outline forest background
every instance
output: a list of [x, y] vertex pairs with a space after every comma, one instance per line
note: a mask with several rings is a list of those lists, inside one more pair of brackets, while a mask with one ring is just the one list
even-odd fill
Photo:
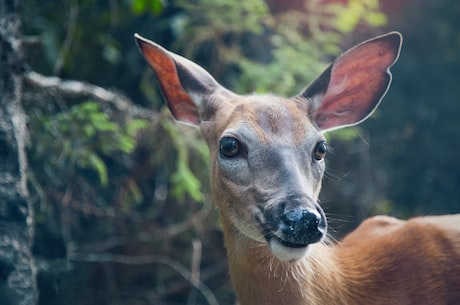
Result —
[[[331, 222], [332, 234], [339, 239], [367, 216], [383, 213], [404, 218], [416, 215], [460, 212], [460, 122], [459, 118], [460, 47], [460, 2], [453, 0], [288, 0], [231, 1], [227, 0], [117, 0], [11, 1], [1, 0], [0, 5], [13, 5], [18, 18], [22, 60], [18, 73], [22, 78], [21, 106], [27, 120], [26, 171], [28, 212], [31, 220], [30, 264], [35, 281], [31, 300], [41, 305], [165, 304], [236, 304], [229, 279], [224, 246], [217, 215], [209, 197], [208, 150], [196, 129], [175, 123], [164, 106], [154, 75], [136, 48], [133, 37], [136, 32], [204, 66], [221, 84], [239, 93], [273, 93], [290, 96], [297, 93], [319, 74], [342, 51], [361, 41], [391, 30], [398, 30], [405, 36], [400, 60], [392, 69], [394, 80], [389, 92], [377, 112], [365, 124], [328, 134], [329, 141], [334, 150], [327, 158], [327, 172], [320, 200]], [[13, 301], [17, 297], [8, 292], [9, 276], [15, 266], [1, 262], [3, 239], [0, 239], [0, 299]], [[0, 145], [1, 158], [7, 159], [7, 150]], [[1, 43], [6, 34], [0, 29]]]

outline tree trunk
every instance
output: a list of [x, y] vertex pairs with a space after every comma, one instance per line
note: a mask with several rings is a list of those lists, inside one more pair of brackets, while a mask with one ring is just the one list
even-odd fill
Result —
[[16, 0], [0, 0], [0, 304], [5, 305], [15, 304], [20, 305], [36, 304], [38, 297], [33, 260], [31, 250], [33, 231], [32, 210], [28, 196], [26, 178], [27, 163], [25, 149], [25, 144], [27, 137], [26, 118], [21, 105], [23, 59], [20, 45], [19, 32], [19, 19], [16, 14], [16, 9], [18, 4]]

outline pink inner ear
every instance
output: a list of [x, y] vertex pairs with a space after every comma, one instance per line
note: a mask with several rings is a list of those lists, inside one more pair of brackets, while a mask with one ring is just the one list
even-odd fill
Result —
[[162, 47], [149, 43], [140, 39], [138, 39], [139, 46], [145, 58], [155, 71], [160, 83], [163, 94], [167, 102], [168, 107], [173, 115], [177, 120], [196, 125], [200, 125], [199, 115], [196, 106], [181, 84], [177, 72], [176, 66], [174, 61]]
[[397, 57], [398, 52], [390, 41], [382, 39], [378, 41], [372, 41], [359, 46], [345, 53], [335, 61], [332, 68], [330, 80], [328, 88], [315, 114], [315, 121], [318, 127], [323, 130], [359, 123], [370, 115], [376, 107], [387, 90], [392, 77], [388, 70], [394, 62]]

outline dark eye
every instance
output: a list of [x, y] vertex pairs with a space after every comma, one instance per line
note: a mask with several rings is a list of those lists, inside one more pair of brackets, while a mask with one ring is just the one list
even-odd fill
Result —
[[313, 153], [315, 160], [319, 161], [321, 160], [326, 156], [328, 147], [326, 142], [324, 141], [319, 141], [316, 145], [314, 150]]
[[220, 152], [221, 156], [223, 156], [227, 158], [230, 158], [238, 156], [240, 152], [240, 144], [238, 140], [234, 138], [230, 137], [223, 137], [220, 141]]

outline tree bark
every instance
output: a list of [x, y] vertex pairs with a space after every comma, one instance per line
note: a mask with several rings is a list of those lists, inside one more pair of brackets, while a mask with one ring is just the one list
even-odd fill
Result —
[[21, 305], [37, 304], [38, 295], [31, 248], [33, 233], [33, 215], [28, 195], [26, 178], [27, 164], [25, 148], [27, 137], [26, 118], [21, 105], [22, 93], [22, 74], [24, 63], [19, 35], [20, 22], [16, 12], [18, 1], [14, 0], [0, 0], [0, 303], [4, 305], [16, 304]]

